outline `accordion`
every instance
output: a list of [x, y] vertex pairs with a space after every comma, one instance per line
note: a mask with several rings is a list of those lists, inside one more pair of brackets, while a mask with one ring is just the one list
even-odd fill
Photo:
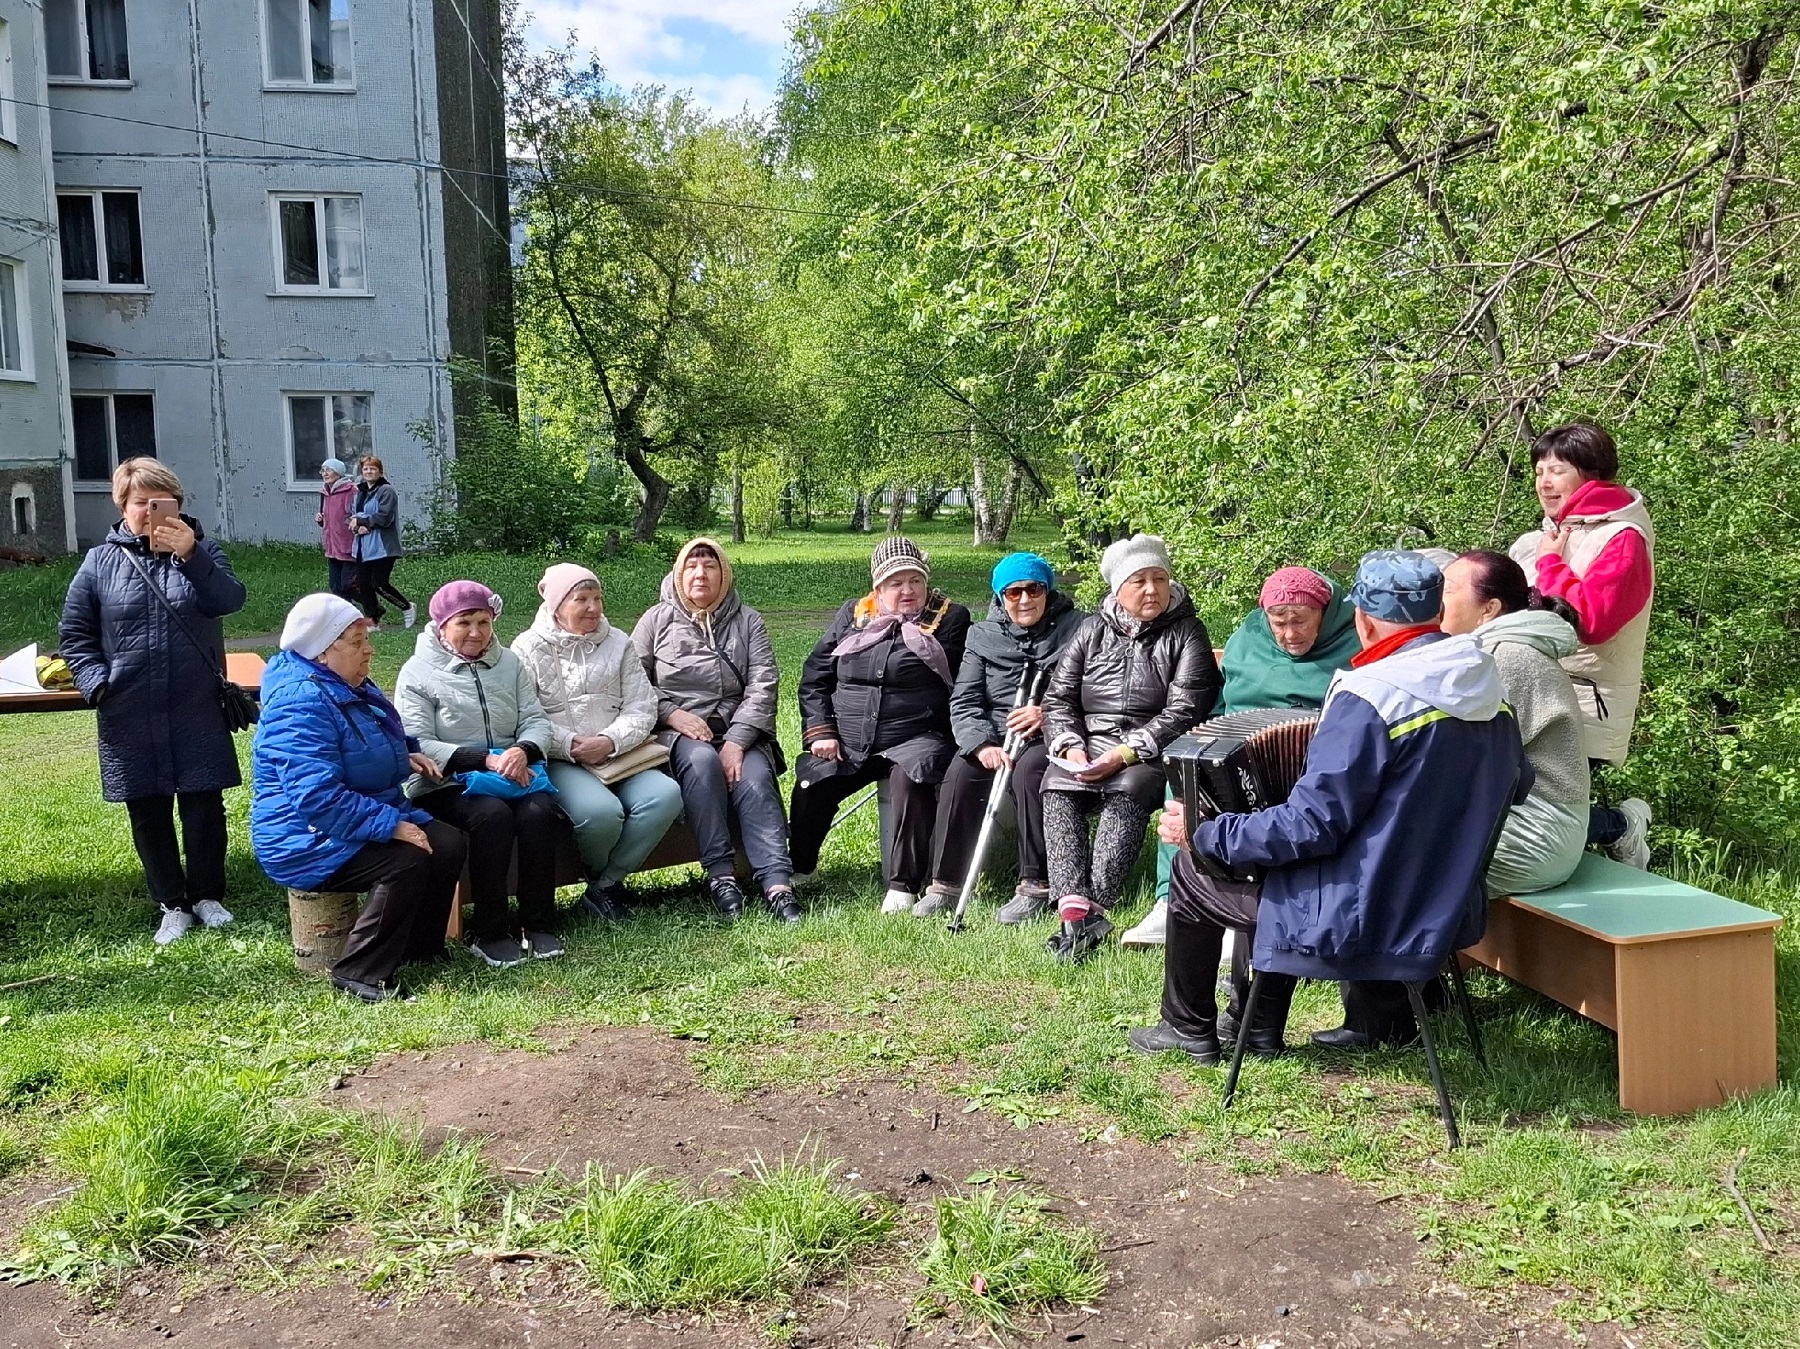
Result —
[[[1309, 744], [1321, 714], [1317, 709], [1262, 709], [1229, 714], [1202, 723], [1191, 732], [1176, 739], [1163, 753], [1169, 785], [1192, 822], [1228, 813], [1250, 813], [1284, 802], [1303, 773]], [[1258, 874], [1231, 873], [1210, 859], [1196, 853], [1196, 860], [1223, 878], [1244, 881], [1258, 880]]]

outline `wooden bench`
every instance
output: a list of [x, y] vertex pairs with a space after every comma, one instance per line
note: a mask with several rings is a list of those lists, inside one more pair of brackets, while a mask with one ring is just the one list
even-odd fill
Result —
[[1774, 1085], [1776, 1077], [1775, 931], [1783, 921], [1780, 916], [1588, 853], [1568, 883], [1543, 893], [1494, 901], [1485, 938], [1463, 956], [1525, 985], [1616, 1032], [1620, 1103], [1625, 1110], [1652, 1116], [1689, 1113]]

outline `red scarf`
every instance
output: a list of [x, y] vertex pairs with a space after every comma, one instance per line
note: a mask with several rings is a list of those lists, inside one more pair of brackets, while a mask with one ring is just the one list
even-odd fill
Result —
[[1376, 662], [1392, 654], [1407, 644], [1423, 635], [1441, 631], [1436, 623], [1427, 623], [1404, 628], [1357, 653], [1351, 660], [1352, 668], [1359, 668]]

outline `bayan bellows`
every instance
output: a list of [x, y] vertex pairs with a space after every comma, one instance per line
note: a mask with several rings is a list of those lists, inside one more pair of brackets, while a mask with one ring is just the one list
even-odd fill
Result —
[[[1320, 715], [1319, 710], [1290, 708], [1235, 712], [1205, 722], [1173, 742], [1163, 755], [1171, 788], [1184, 807], [1190, 824], [1225, 813], [1250, 813], [1284, 802], [1304, 771], [1308, 748]], [[1196, 859], [1224, 878], [1250, 882], [1260, 878], [1255, 868], [1224, 869], [1202, 855]]]

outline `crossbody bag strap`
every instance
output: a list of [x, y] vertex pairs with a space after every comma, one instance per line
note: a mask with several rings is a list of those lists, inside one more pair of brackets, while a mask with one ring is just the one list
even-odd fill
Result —
[[207, 662], [207, 667], [212, 670], [222, 687], [228, 682], [223, 673], [213, 663], [213, 654], [199, 640], [187, 625], [150, 572], [130, 549], [124, 547], [122, 551], [128, 562], [145, 581], [150, 591], [161, 603], [177, 627]]

